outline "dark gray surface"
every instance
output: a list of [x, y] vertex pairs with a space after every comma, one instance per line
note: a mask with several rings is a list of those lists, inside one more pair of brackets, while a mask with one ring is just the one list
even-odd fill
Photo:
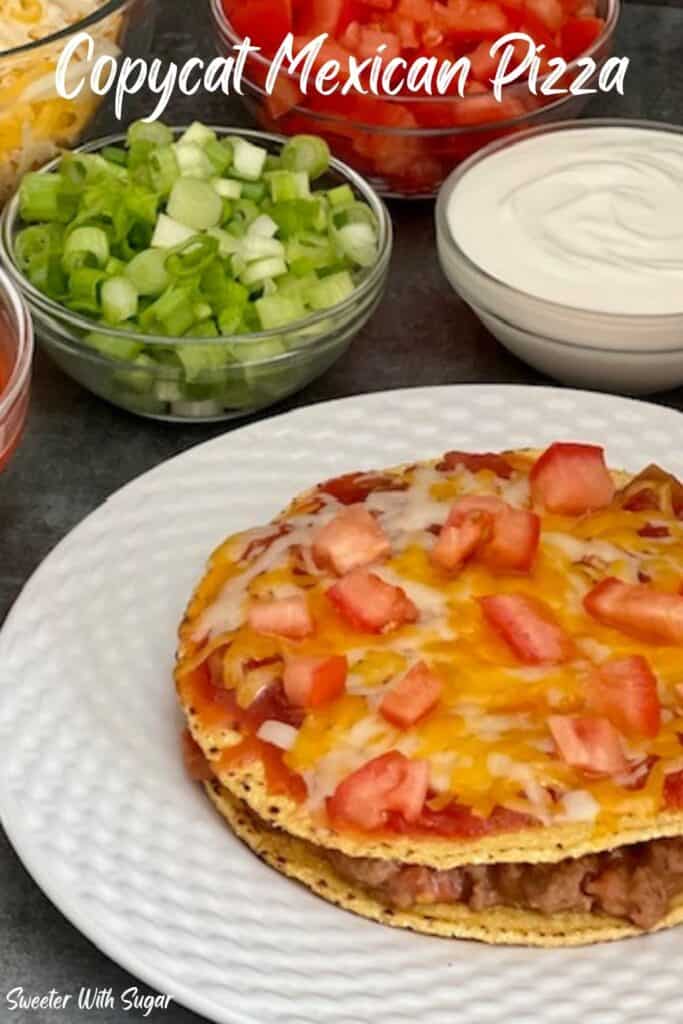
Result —
[[[225, 431], [225, 426], [183, 427], [150, 423], [123, 413], [87, 393], [38, 355], [29, 427], [16, 459], [0, 481], [0, 622], [35, 567], [64, 535], [118, 487], [172, 455]], [[388, 294], [381, 309], [345, 357], [322, 378], [273, 412], [328, 399], [388, 388], [462, 382], [548, 383], [500, 347], [454, 296], [439, 271], [435, 258], [431, 203], [392, 204], [396, 242]], [[72, 1024], [93, 1019], [105, 1024], [144, 1019], [165, 1024], [186, 1024], [201, 1019], [176, 1005], [148, 1016], [116, 1009], [85, 1012], [73, 1010], [10, 1011], [5, 1000], [6, 991], [20, 985], [30, 994], [77, 993], [83, 985], [113, 990], [115, 997], [137, 982], [102, 955], [70, 925], [33, 884], [0, 831], [0, 1023], [5, 1024]], [[590, 108], [589, 115], [643, 117], [680, 123], [683, 119], [683, 11], [680, 0], [669, 5], [626, 4], [615, 52], [633, 57], [625, 97], [599, 97]], [[210, 23], [204, 0], [162, 0], [154, 53], [180, 61], [212, 50]], [[197, 117], [213, 123], [247, 123], [235, 100], [213, 99], [176, 102], [168, 119], [180, 123]], [[683, 410], [683, 389], [656, 397], [656, 401]], [[140, 101], [127, 108], [131, 117], [147, 111]], [[113, 120], [103, 117], [99, 128], [112, 128]]]

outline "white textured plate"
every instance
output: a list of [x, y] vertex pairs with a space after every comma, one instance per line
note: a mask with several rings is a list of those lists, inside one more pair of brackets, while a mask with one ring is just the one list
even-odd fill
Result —
[[0, 808], [10, 839], [38, 883], [67, 916], [105, 952], [148, 983], [220, 1024], [486, 1024], [540, 1024], [680, 1022], [683, 929], [618, 944], [563, 952], [506, 949], [416, 936], [370, 923], [328, 905], [263, 865], [234, 839], [201, 792], [184, 777], [178, 746], [179, 721], [171, 679], [176, 624], [209, 552], [227, 533], [268, 520], [295, 493], [328, 475], [436, 455], [449, 448], [488, 450], [576, 438], [605, 443], [611, 464], [636, 470], [652, 459], [683, 474], [683, 420], [678, 412], [614, 397], [544, 388], [459, 386], [377, 394], [307, 408], [227, 434], [162, 465], [117, 493], [61, 543], [29, 582], [0, 635], [0, 747], [3, 759]]

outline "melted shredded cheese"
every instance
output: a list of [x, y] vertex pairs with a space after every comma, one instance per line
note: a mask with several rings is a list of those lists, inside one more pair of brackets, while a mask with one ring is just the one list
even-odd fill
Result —
[[[233, 636], [225, 661], [225, 678], [238, 688], [238, 700], [244, 707], [255, 694], [241, 669], [246, 658], [272, 655], [345, 653], [349, 664], [346, 694], [330, 706], [309, 712], [299, 730], [278, 731], [288, 767], [305, 778], [310, 809], [319, 809], [344, 778], [371, 759], [394, 749], [428, 761], [435, 808], [455, 799], [485, 816], [499, 805], [531, 814], [541, 821], [594, 821], [598, 816], [659, 807], [665, 774], [681, 765], [683, 649], [647, 644], [603, 626], [586, 614], [582, 600], [598, 579], [611, 574], [633, 582], [645, 573], [654, 585], [676, 590], [683, 572], [683, 525], [659, 512], [656, 521], [670, 528], [672, 542], [663, 545], [640, 535], [649, 513], [625, 512], [618, 507], [576, 518], [543, 514], [540, 548], [533, 570], [523, 577], [496, 574], [475, 558], [451, 578], [434, 569], [429, 556], [434, 526], [445, 522], [453, 502], [464, 493], [494, 493], [519, 506], [529, 507], [528, 475], [516, 465], [512, 479], [504, 481], [488, 471], [438, 471], [431, 465], [405, 471], [408, 489], [371, 492], [365, 502], [390, 538], [393, 554], [381, 564], [368, 567], [387, 583], [401, 587], [418, 609], [418, 621], [385, 634], [363, 634], [344, 623], [324, 594], [336, 578], [314, 565], [310, 550], [318, 530], [341, 509], [328, 495], [319, 504], [301, 502], [276, 524], [288, 530], [261, 549], [254, 541], [268, 541], [274, 527], [241, 535], [227, 554], [224, 581], [193, 626], [192, 640], [201, 646], [216, 637]], [[585, 679], [590, 672], [609, 657], [645, 654], [658, 678], [663, 707], [662, 726], [656, 739], [623, 742], [630, 766], [621, 778], [589, 779], [560, 760], [548, 727], [549, 714], [585, 714]], [[576, 644], [575, 660], [552, 666], [524, 666], [485, 623], [476, 598], [495, 593], [525, 593], [544, 601]], [[297, 644], [256, 636], [244, 622], [249, 596], [289, 594], [304, 586], [316, 627], [314, 635]], [[444, 683], [438, 707], [403, 732], [384, 721], [377, 708], [387, 689], [418, 660], [425, 660]], [[245, 675], [258, 678], [259, 668]], [[294, 573], [293, 548], [299, 569]]]

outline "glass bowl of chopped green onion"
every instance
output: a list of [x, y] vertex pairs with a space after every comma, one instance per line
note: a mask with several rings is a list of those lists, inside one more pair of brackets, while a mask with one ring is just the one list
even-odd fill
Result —
[[136, 121], [125, 136], [112, 136], [83, 146], [27, 176], [4, 211], [0, 231], [0, 258], [28, 301], [40, 342], [64, 371], [94, 393], [131, 412], [166, 421], [220, 421], [242, 416], [267, 406], [302, 388], [337, 360], [374, 311], [384, 292], [392, 246], [392, 226], [385, 205], [358, 173], [331, 158], [325, 142], [313, 136], [286, 138], [259, 132], [210, 127], [198, 123], [179, 129]]

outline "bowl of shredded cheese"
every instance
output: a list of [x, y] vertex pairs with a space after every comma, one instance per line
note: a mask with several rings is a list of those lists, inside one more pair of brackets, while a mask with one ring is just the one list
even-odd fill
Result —
[[[53, 157], [63, 148], [70, 148], [80, 141], [103, 100], [91, 90], [89, 71], [99, 59], [107, 55], [117, 59], [134, 44], [138, 52], [150, 41], [153, 0], [0, 0], [0, 208], [14, 190], [23, 174]], [[60, 55], [76, 34], [86, 31], [93, 41], [92, 49], [85, 39], [69, 63], [68, 79], [85, 82], [76, 99], [66, 99], [58, 94], [56, 71]]]

